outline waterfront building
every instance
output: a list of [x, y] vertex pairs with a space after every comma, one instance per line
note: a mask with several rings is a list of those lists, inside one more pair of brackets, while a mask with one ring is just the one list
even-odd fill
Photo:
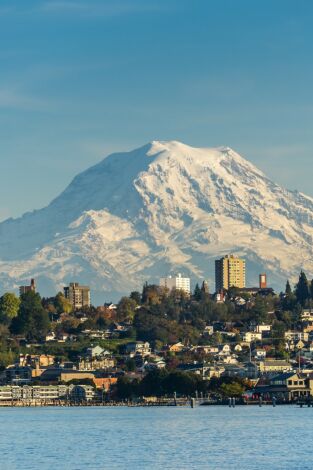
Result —
[[245, 288], [245, 260], [240, 258], [233, 255], [227, 255], [215, 261], [215, 275], [216, 293], [224, 289], [228, 290], [231, 287]]
[[6, 382], [10, 384], [15, 385], [27, 384], [31, 382], [32, 376], [32, 371], [31, 367], [27, 366], [21, 366], [17, 364], [16, 365], [12, 365], [7, 367], [5, 371], [5, 378]]
[[90, 307], [91, 302], [90, 301], [90, 288], [87, 286], [83, 286], [78, 283], [74, 282], [69, 284], [69, 286], [64, 287], [64, 295], [70, 302], [74, 310], [76, 310], [85, 307]]
[[174, 289], [181, 290], [185, 292], [190, 295], [191, 290], [190, 285], [190, 278], [184, 277], [182, 277], [181, 273], [177, 273], [179, 274], [175, 277], [170, 276], [163, 278], [160, 279], [160, 287], [164, 287], [170, 290]]

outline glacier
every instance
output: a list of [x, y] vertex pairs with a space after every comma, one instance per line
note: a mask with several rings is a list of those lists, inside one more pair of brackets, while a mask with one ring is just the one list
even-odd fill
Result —
[[208, 279], [210, 291], [214, 291], [214, 259], [229, 253], [245, 257], [247, 265], [247, 285], [257, 285], [258, 273], [266, 272], [272, 288], [282, 289], [287, 278], [294, 282], [301, 269], [312, 275], [313, 199], [297, 191], [290, 191], [274, 183], [261, 171], [229, 147], [207, 148], [195, 148], [176, 141], [153, 141], [130, 152], [111, 154], [96, 165], [77, 175], [65, 190], [46, 207], [0, 223], [0, 291], [12, 290], [35, 276], [41, 295], [52, 295], [69, 282], [74, 281], [90, 285], [95, 303], [115, 299], [134, 290], [139, 290], [145, 281], [154, 283], [162, 276], [179, 272], [191, 277], [193, 283]]

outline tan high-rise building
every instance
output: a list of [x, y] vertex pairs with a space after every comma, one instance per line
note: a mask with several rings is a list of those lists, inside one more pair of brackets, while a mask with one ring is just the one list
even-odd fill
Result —
[[74, 310], [77, 309], [84, 307], [90, 307], [90, 288], [87, 286], [82, 286], [77, 283], [70, 283], [68, 287], [64, 287], [64, 295], [70, 302], [71, 303]]
[[224, 289], [228, 289], [231, 287], [245, 288], [245, 260], [237, 257], [233, 255], [227, 255], [222, 258], [215, 261], [215, 276], [216, 292]]

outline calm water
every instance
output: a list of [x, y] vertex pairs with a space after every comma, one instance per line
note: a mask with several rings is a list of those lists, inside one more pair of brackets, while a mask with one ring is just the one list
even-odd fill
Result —
[[258, 469], [313, 469], [312, 438], [313, 409], [284, 406], [273, 408], [269, 406], [258, 407], [250, 406], [231, 409], [227, 407], [167, 408], [44, 408], [0, 409], [0, 468], [5, 470], [18, 469], [26, 470], [67, 469], [73, 470], [90, 469], [226, 469], [249, 470]]

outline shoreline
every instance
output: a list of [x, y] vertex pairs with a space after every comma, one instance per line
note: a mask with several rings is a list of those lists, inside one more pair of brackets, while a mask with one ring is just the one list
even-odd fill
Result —
[[50, 407], [58, 407], [63, 408], [76, 407], [125, 407], [129, 408], [146, 407], [186, 407], [193, 408], [203, 406], [220, 406], [232, 408], [246, 406], [256, 406], [260, 407], [265, 406], [270, 406], [274, 407], [278, 406], [295, 405], [301, 408], [306, 407], [310, 408], [313, 404], [305, 402], [288, 402], [274, 403], [271, 401], [265, 401], [261, 403], [257, 401], [245, 402], [239, 402], [231, 405], [227, 402], [211, 402], [203, 401], [199, 402], [188, 400], [183, 402], [142, 402], [138, 403], [132, 402], [74, 402], [70, 402], [40, 401], [14, 401], [16, 402], [9, 401], [0, 403], [0, 408], [27, 408]]

